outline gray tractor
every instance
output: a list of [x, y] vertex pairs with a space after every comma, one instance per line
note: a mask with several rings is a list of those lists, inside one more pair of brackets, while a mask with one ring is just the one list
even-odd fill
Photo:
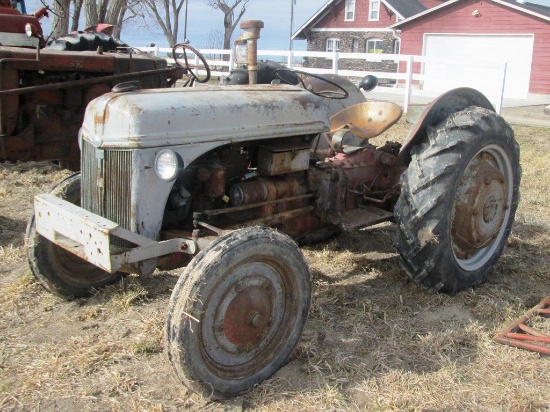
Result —
[[[35, 213], [28, 225], [28, 259], [34, 275], [48, 291], [66, 298], [84, 297], [130, 273], [146, 275], [157, 269], [184, 267], [170, 299], [166, 323], [166, 352], [178, 377], [189, 389], [216, 399], [240, 395], [270, 376], [286, 363], [300, 338], [310, 305], [311, 293], [310, 270], [296, 242], [320, 241], [339, 232], [356, 230], [387, 221], [395, 221], [395, 244], [409, 278], [435, 291], [456, 293], [482, 282], [501, 254], [514, 221], [520, 180], [519, 149], [511, 129], [481, 93], [465, 88], [450, 91], [429, 104], [403, 144], [388, 142], [378, 147], [368, 142], [400, 120], [402, 109], [393, 103], [368, 101], [354, 84], [336, 75], [320, 76], [278, 68], [274, 74], [278, 84], [211, 85], [189, 88], [109, 92], [89, 103], [80, 132], [81, 172], [58, 183], [50, 193], [35, 196]], [[242, 39], [255, 43], [260, 23], [247, 21]], [[250, 62], [250, 80], [257, 79], [255, 61]]]

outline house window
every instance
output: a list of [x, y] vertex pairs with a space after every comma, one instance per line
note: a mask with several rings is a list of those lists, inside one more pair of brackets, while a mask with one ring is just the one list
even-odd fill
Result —
[[378, 38], [371, 38], [367, 40], [366, 45], [366, 51], [367, 53], [371, 53], [382, 54], [383, 52], [383, 40]]
[[377, 21], [379, 20], [380, 8], [380, 1], [378, 0], [370, 0], [369, 11], [369, 21]]
[[355, 0], [346, 0], [345, 5], [345, 21], [352, 21], [354, 20], [355, 6]]
[[352, 44], [352, 52], [355, 53], [359, 53], [359, 39], [353, 39]]
[[394, 54], [400, 54], [401, 39], [396, 39], [394, 45]]
[[326, 42], [326, 51], [328, 52], [339, 51], [340, 47], [340, 39], [336, 38], [328, 38]]

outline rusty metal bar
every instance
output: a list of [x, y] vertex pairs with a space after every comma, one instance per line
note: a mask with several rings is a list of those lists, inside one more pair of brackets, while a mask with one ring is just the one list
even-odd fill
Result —
[[543, 354], [550, 355], [550, 336], [549, 336], [526, 325], [527, 322], [537, 316], [546, 316], [550, 315], [550, 297], [546, 297], [537, 305], [520, 318], [496, 334], [493, 339], [499, 343], [532, 351], [535, 351]]
[[247, 227], [258, 226], [272, 226], [272, 225], [284, 222], [286, 220], [298, 217], [312, 212], [316, 208], [313, 206], [307, 206], [307, 207], [296, 209], [289, 211], [276, 214], [254, 220], [249, 221], [245, 222]]
[[10, 95], [17, 95], [33, 93], [39, 91], [54, 89], [56, 90], [61, 89], [68, 89], [76, 87], [86, 86], [114, 80], [121, 80], [136, 77], [141, 77], [145, 75], [149, 75], [167, 73], [172, 71], [177, 72], [179, 68], [168, 68], [164, 69], [159, 69], [136, 72], [114, 75], [106, 76], [95, 78], [59, 83], [21, 88], [0, 91], [0, 97]]
[[539, 337], [546, 337], [546, 335], [524, 324], [519, 324], [518, 326], [520, 330], [521, 330], [527, 334]]
[[208, 217], [228, 213], [247, 210], [270, 205], [295, 201], [309, 199], [307, 198], [312, 198], [315, 194], [307, 194], [293, 197], [285, 198], [263, 202], [240, 206], [228, 208], [220, 209], [215, 209], [203, 211], [202, 214]]
[[531, 336], [526, 334], [516, 333], [508, 333], [507, 336], [512, 339], [516, 339], [525, 341], [542, 342], [550, 343], [550, 337], [548, 336], [535, 336], [537, 335]]
[[233, 230], [225, 230], [208, 224], [204, 222], [200, 222], [200, 221], [196, 223], [198, 224], [196, 225], [201, 226], [215, 233], [219, 236], [222, 236], [226, 234], [231, 232]]

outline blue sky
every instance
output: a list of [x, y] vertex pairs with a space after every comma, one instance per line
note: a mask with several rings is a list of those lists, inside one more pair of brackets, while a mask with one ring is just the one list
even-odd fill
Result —
[[[291, 0], [251, 0], [242, 20], [258, 19], [264, 21], [265, 27], [262, 31], [259, 43], [260, 49], [287, 50], [289, 46], [290, 28]], [[209, 35], [213, 30], [223, 30], [223, 15], [221, 11], [212, 9], [202, 0], [189, 0], [187, 36], [192, 45], [200, 48], [207, 47]], [[168, 46], [161, 31], [154, 23], [147, 28], [130, 25], [124, 27], [121, 37], [123, 41], [137, 47], [154, 43], [160, 46]], [[294, 31], [298, 28], [326, 3], [326, 0], [297, 0], [294, 9]], [[38, 0], [27, 0], [27, 7], [29, 13], [42, 6]], [[294, 48], [298, 50], [305, 50], [306, 46], [305, 41], [294, 41]], [[178, 40], [183, 41], [183, 28], [184, 14], [182, 9], [180, 20], [180, 35]], [[528, 2], [550, 6], [550, 0], [530, 0]], [[47, 22], [44, 27], [47, 34], [49, 31], [49, 25]], [[52, 4], [53, 0], [46, 0], [47, 4]], [[240, 29], [235, 30], [240, 34]]]

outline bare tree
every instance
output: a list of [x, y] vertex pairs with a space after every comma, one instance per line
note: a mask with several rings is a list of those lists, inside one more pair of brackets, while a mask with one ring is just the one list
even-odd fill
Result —
[[223, 49], [229, 49], [232, 47], [231, 42], [231, 38], [236, 27], [246, 11], [246, 7], [250, 0], [206, 0], [206, 3], [214, 9], [220, 9], [224, 14], [224, 34]]
[[223, 49], [224, 37], [224, 32], [220, 28], [216, 28], [210, 30], [207, 36], [206, 42], [200, 48], [211, 49]]
[[71, 27], [71, 31], [75, 31], [78, 30], [79, 21], [84, 0], [72, 0], [73, 8], [72, 20]]
[[116, 25], [120, 22], [122, 13], [122, 21], [129, 2], [126, 0], [100, 0], [96, 2], [95, 0], [74, 0], [75, 3], [83, 1], [83, 5], [85, 13], [85, 23], [86, 27], [97, 25], [99, 23], [106, 23]]
[[145, 17], [139, 12], [140, 0], [55, 0], [53, 7], [53, 12], [54, 16], [52, 24], [52, 31], [50, 38], [56, 39], [60, 36], [69, 32], [69, 26], [71, 31], [75, 31], [79, 29], [79, 24], [82, 11], [84, 12], [85, 27], [95, 26], [99, 23], [105, 23], [114, 25], [115, 29], [113, 33], [114, 37], [119, 37], [123, 24], [130, 19], [138, 17]]
[[171, 48], [177, 43], [177, 39], [179, 26], [179, 16], [182, 8], [186, 0], [141, 0], [142, 7], [145, 7], [146, 11], [154, 17], [161, 29]]
[[59, 0], [54, 3], [53, 8], [53, 12], [52, 31], [50, 35], [50, 38], [56, 39], [60, 36], [68, 32], [69, 22], [69, 14], [70, 0]]
[[[213, 29], [208, 33], [206, 42], [199, 46], [202, 49], [223, 49], [224, 37], [224, 32], [219, 28]], [[222, 60], [225, 56], [221, 54], [207, 54], [203, 53], [204, 57], [208, 60]], [[210, 65], [211, 70], [220, 71], [224, 70], [223, 66], [214, 66]]]
[[126, 0], [124, 5], [120, 11], [117, 22], [111, 23], [115, 25], [115, 29], [113, 33], [114, 37], [120, 38], [121, 31], [124, 24], [130, 20], [134, 21], [139, 20], [137, 21], [145, 22], [145, 18], [144, 14], [140, 12], [141, 8], [140, 0]]

